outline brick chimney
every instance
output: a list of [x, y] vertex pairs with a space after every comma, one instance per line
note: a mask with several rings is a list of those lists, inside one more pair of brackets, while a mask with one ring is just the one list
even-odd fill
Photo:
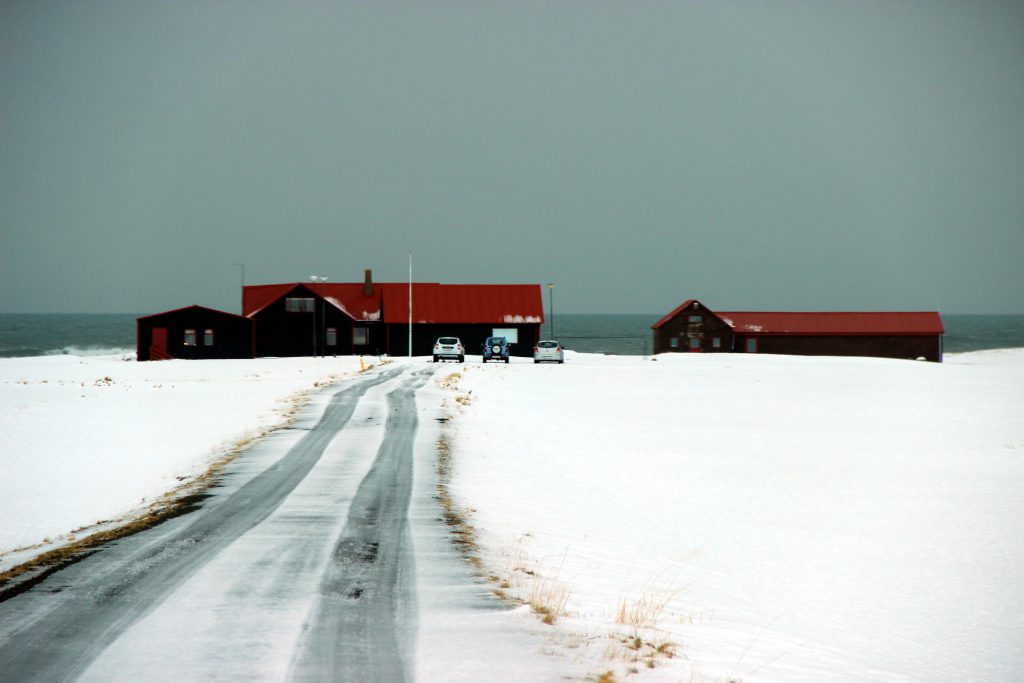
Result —
[[364, 296], [370, 296], [373, 294], [372, 271], [371, 269], [365, 269], [364, 274]]

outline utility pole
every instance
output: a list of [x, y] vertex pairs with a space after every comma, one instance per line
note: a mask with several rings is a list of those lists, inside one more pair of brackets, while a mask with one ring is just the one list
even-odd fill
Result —
[[554, 328], [554, 320], [553, 297], [553, 291], [555, 287], [555, 283], [548, 283], [547, 286], [549, 290], [549, 300], [550, 322], [550, 327], [551, 339], [555, 341]]
[[409, 276], [408, 307], [409, 311], [408, 320], [408, 356], [411, 360], [413, 354], [412, 343], [413, 334], [412, 333], [412, 323], [413, 319], [412, 314], [412, 304], [413, 306], [412, 293], [413, 272], [412, 265], [412, 253], [409, 251]]

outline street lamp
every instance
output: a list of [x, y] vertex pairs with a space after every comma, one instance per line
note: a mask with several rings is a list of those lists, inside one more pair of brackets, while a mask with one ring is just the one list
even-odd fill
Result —
[[[317, 306], [316, 301], [314, 298], [313, 311], [313, 357], [316, 357], [318, 331], [317, 328]], [[322, 284], [327, 282], [329, 276], [310, 275], [310, 281], [315, 284], [318, 283]], [[322, 297], [322, 290], [319, 295]]]
[[547, 286], [549, 290], [549, 301], [550, 321], [550, 325], [551, 339], [554, 340], [555, 339], [554, 330], [554, 319], [553, 296], [553, 291], [556, 285], [553, 283], [548, 283]]

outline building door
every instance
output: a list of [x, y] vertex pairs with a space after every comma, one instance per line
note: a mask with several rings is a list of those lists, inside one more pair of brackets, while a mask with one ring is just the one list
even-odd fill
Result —
[[152, 333], [151, 356], [154, 359], [160, 359], [168, 356], [167, 349], [168, 332], [167, 328], [153, 328]]
[[701, 339], [696, 337], [691, 337], [688, 341], [688, 349], [690, 353], [698, 352], [702, 352], [701, 345]]

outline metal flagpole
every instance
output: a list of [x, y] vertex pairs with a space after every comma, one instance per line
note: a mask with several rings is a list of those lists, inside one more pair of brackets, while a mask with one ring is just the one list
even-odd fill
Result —
[[408, 329], [408, 357], [412, 359], [412, 255], [410, 251], [409, 256], [409, 306]]

